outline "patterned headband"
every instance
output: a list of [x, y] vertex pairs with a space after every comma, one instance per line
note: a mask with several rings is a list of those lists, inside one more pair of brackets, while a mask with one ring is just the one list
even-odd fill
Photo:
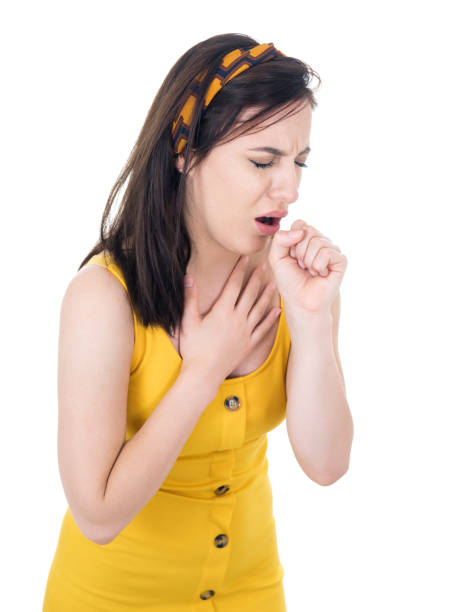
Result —
[[[223, 58], [215, 76], [207, 89], [202, 110], [204, 112], [217, 92], [228, 82], [243, 71], [265, 61], [278, 57], [284, 57], [284, 54], [274, 47], [273, 43], [258, 45], [248, 49], [235, 49], [227, 53]], [[189, 136], [189, 129], [194, 108], [198, 95], [200, 84], [206, 74], [206, 69], [194, 79], [190, 87], [191, 92], [172, 125], [172, 138], [173, 148], [175, 153], [181, 152]]]

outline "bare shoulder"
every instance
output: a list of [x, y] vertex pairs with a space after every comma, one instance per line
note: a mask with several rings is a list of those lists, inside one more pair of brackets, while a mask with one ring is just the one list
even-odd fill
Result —
[[105, 267], [98, 264], [88, 264], [77, 272], [68, 285], [63, 298], [63, 303], [75, 302], [78, 307], [87, 305], [94, 308], [98, 312], [102, 312], [115, 319], [117, 323], [122, 323], [133, 332], [133, 318], [129, 298], [125, 289], [117, 277]]
[[[103, 266], [90, 264], [78, 271], [68, 284], [61, 304], [60, 333], [64, 332], [67, 328], [74, 337], [81, 334], [82, 339], [87, 338], [94, 346], [100, 341], [103, 351], [109, 351], [119, 360], [129, 365], [134, 347], [134, 322], [129, 298], [124, 288], [119, 280]], [[87, 350], [87, 343], [81, 342], [82, 349]], [[76, 343], [78, 350], [80, 345]]]

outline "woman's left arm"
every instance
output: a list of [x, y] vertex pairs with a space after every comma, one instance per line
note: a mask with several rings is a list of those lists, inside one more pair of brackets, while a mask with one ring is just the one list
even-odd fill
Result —
[[286, 418], [288, 435], [295, 456], [306, 475], [318, 484], [327, 485], [334, 482], [348, 470], [353, 434], [353, 423], [346, 397], [344, 379], [338, 353], [337, 340], [340, 311], [340, 299], [339, 290], [347, 265], [347, 259], [336, 245], [318, 230], [300, 218], [292, 224], [290, 231], [280, 230], [273, 237], [268, 259], [281, 297], [291, 338], [291, 345], [286, 374], [287, 412]]
[[286, 374], [286, 391], [287, 397], [286, 420], [288, 436], [295, 456], [302, 469], [310, 479], [322, 485], [332, 484], [346, 472], [348, 468], [353, 435], [353, 423], [346, 397], [344, 378], [338, 352], [338, 333], [340, 310], [340, 296], [338, 293], [330, 312], [307, 317], [301, 316], [294, 321], [288, 323], [291, 337], [291, 345]]

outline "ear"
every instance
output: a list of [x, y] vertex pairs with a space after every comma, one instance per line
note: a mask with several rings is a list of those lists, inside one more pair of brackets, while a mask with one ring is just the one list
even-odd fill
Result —
[[180, 154], [178, 154], [174, 161], [176, 167], [178, 171], [182, 173], [183, 172], [184, 160], [184, 156], [181, 152]]
[[[184, 166], [185, 162], [185, 157], [183, 153], [180, 153], [175, 157], [174, 162], [176, 167], [179, 172], [183, 173]], [[195, 159], [195, 149], [192, 149], [191, 158], [189, 168], [192, 166]], [[193, 170], [193, 169], [189, 169], [189, 174], [191, 177]]]

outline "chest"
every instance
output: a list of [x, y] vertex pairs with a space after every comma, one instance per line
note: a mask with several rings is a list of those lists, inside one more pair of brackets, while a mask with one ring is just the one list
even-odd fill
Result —
[[[258, 344], [246, 356], [226, 378], [229, 379], [246, 375], [256, 370], [265, 362], [273, 347], [278, 329], [280, 316], [278, 316], [271, 327]], [[272, 299], [269, 303], [267, 312], [273, 308], [280, 307], [280, 297], [279, 293], [275, 292]], [[179, 354], [179, 338], [177, 333], [174, 337], [168, 336], [178, 354]]]

